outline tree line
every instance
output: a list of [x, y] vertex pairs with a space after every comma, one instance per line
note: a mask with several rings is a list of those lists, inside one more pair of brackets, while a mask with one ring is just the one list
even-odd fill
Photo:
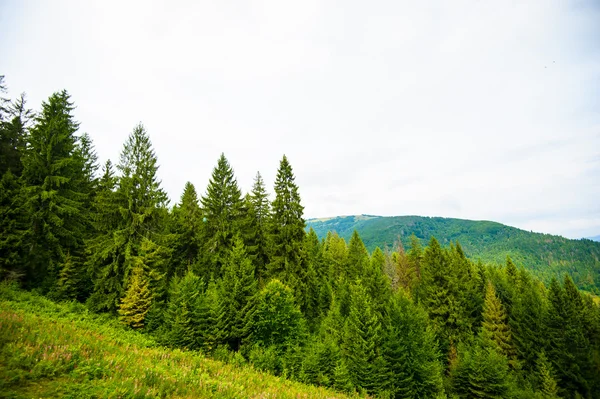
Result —
[[37, 113], [28, 110], [23, 96], [14, 101], [2, 98], [0, 113], [0, 227], [0, 276], [58, 300], [81, 300], [93, 311], [112, 313], [130, 327], [152, 335], [164, 345], [198, 351], [311, 384], [393, 398], [463, 397], [468, 398], [553, 398], [600, 397], [600, 309], [591, 296], [578, 291], [569, 276], [546, 285], [507, 258], [505, 267], [491, 267], [467, 258], [458, 242], [443, 248], [433, 237], [425, 248], [414, 236], [407, 252], [399, 242], [392, 251], [376, 248], [370, 254], [356, 230], [348, 242], [332, 231], [321, 241], [313, 229], [306, 233], [300, 194], [290, 161], [283, 155], [276, 175], [273, 201], [259, 172], [250, 193], [242, 194], [226, 156], [220, 155], [204, 194], [199, 196], [193, 184], [187, 182], [178, 203], [171, 207], [157, 177], [158, 161], [144, 125], [135, 126], [123, 146], [118, 162], [99, 165], [90, 135], [79, 133], [69, 93], [63, 91], [52, 94]]

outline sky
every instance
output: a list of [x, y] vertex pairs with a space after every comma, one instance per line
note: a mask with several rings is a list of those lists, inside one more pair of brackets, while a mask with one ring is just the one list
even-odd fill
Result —
[[117, 162], [122, 146], [136, 124], [142, 121], [150, 136], [160, 164], [159, 176], [174, 205], [188, 180], [203, 194], [221, 152], [229, 159], [243, 192], [250, 191], [256, 171], [260, 171], [271, 191], [280, 159], [285, 153], [293, 167], [307, 218], [357, 214], [438, 216], [495, 221], [528, 230], [576, 238], [600, 235], [600, 2], [596, 0], [462, 1], [282, 1], [34, 1], [0, 0], [0, 68], [13, 98], [24, 91], [35, 110], [54, 92], [67, 88], [76, 106], [74, 116], [93, 140], [100, 160]]

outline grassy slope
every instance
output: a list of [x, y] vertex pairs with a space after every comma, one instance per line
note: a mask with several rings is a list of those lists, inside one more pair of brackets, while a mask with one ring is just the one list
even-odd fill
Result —
[[570, 273], [581, 288], [600, 292], [600, 243], [589, 240], [571, 240], [563, 237], [529, 232], [491, 221], [474, 221], [448, 218], [409, 216], [369, 218], [348, 216], [322, 220], [308, 220], [307, 227], [313, 227], [320, 237], [324, 237], [329, 230], [335, 231], [348, 241], [354, 229], [358, 230], [368, 248], [372, 251], [376, 246], [389, 247], [400, 237], [404, 246], [408, 247], [410, 234], [414, 234], [426, 244], [433, 235], [444, 245], [457, 241], [462, 245], [466, 253], [472, 258], [492, 263], [503, 263], [508, 254], [519, 264], [531, 269], [547, 280], [551, 275], [561, 275], [565, 272]]
[[109, 317], [90, 314], [81, 304], [56, 304], [42, 297], [0, 284], [0, 397], [21, 398], [43, 397], [86, 398], [209, 398], [340, 398], [345, 396], [324, 389], [300, 384], [258, 372], [247, 366], [234, 366], [206, 358], [197, 353], [166, 349], [158, 346], [146, 336], [126, 329]]

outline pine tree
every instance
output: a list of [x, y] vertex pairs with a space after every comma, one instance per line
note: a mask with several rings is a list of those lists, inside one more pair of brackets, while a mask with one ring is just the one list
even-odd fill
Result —
[[508, 397], [508, 393], [510, 388], [510, 376], [506, 357], [497, 352], [494, 345], [490, 345], [488, 341], [477, 338], [471, 346], [467, 348], [463, 345], [458, 346], [460, 355], [457, 366], [452, 370], [451, 377], [453, 388], [459, 397], [472, 398], [501, 398]]
[[435, 335], [428, 327], [427, 314], [420, 308], [416, 306], [401, 291], [392, 298], [390, 303], [389, 316], [385, 330], [383, 348], [388, 370], [387, 378], [390, 383], [389, 388], [394, 398], [418, 398], [435, 397], [443, 392], [442, 379], [443, 369], [439, 356]]
[[144, 321], [147, 314], [150, 309], [152, 301], [152, 297], [148, 280], [145, 274], [144, 265], [138, 262], [133, 268], [130, 280], [125, 294], [121, 301], [118, 311], [121, 322], [135, 329], [139, 329], [144, 327]]
[[370, 262], [364, 272], [363, 279], [363, 283], [367, 289], [367, 291], [372, 300], [374, 310], [381, 319], [382, 321], [387, 312], [388, 304], [391, 299], [392, 294], [391, 281], [385, 274], [383, 269], [385, 261], [385, 258], [383, 253], [378, 246], [374, 251], [372, 256]]
[[553, 375], [553, 371], [552, 366], [546, 357], [543, 351], [538, 355], [537, 366], [538, 388], [544, 399], [553, 399], [558, 398], [558, 390], [557, 383]]
[[201, 237], [203, 225], [202, 217], [202, 212], [200, 208], [196, 191], [192, 183], [186, 182], [180, 201], [173, 209], [174, 229], [175, 236], [174, 241], [173, 261], [175, 266], [170, 271], [172, 274], [181, 276], [196, 262], [202, 245], [201, 241]]
[[26, 227], [26, 215], [22, 206], [23, 200], [22, 193], [22, 185], [18, 178], [8, 169], [0, 179], [0, 230], [2, 233], [0, 236], [0, 279], [5, 279], [15, 281], [20, 281], [25, 277], [27, 270], [27, 265], [23, 260], [23, 238]]
[[481, 333], [483, 338], [489, 340], [496, 345], [499, 353], [504, 355], [510, 360], [515, 360], [515, 351], [512, 340], [512, 334], [507, 322], [507, 317], [504, 309], [496, 294], [494, 287], [491, 282], [487, 282], [485, 300], [483, 308], [483, 320]]
[[76, 269], [71, 257], [70, 254], [67, 254], [61, 268], [57, 285], [58, 297], [62, 299], [67, 299], [71, 300], [76, 298], [79, 291], [79, 281], [81, 277]]
[[223, 267], [223, 277], [219, 284], [218, 290], [219, 298], [217, 327], [217, 334], [219, 341], [226, 344], [233, 350], [237, 351], [242, 341], [248, 334], [248, 319], [253, 312], [255, 295], [257, 291], [257, 285], [254, 275], [254, 268], [245, 251], [242, 239], [237, 235], [234, 239], [234, 244]]
[[251, 193], [247, 197], [247, 211], [244, 226], [244, 239], [249, 257], [255, 266], [256, 277], [261, 283], [265, 281], [267, 274], [267, 266], [269, 262], [268, 251], [268, 237], [270, 206], [268, 195], [264, 182], [260, 173], [257, 173]]
[[[153, 290], [158, 288], [157, 283], [167, 272], [166, 268], [171, 255], [171, 250], [163, 245], [168, 241], [164, 231], [168, 199], [165, 192], [161, 189], [157, 174], [158, 167], [157, 160], [148, 135], [142, 124], [136, 126], [126, 141], [117, 167], [121, 174], [115, 192], [110, 189], [113, 179], [110, 169], [106, 169], [104, 176], [100, 180], [100, 187], [94, 206], [104, 209], [96, 218], [95, 223], [99, 235], [88, 243], [88, 266], [94, 277], [94, 291], [89, 301], [92, 308], [98, 311], [115, 311], [119, 300], [124, 294], [125, 282], [136, 263], [136, 259], [150, 257], [149, 274], [153, 284]], [[161, 284], [160, 292], [152, 291], [155, 305], [164, 303], [167, 285], [164, 279]]]
[[432, 237], [429, 244], [422, 256], [421, 273], [422, 278], [417, 291], [418, 302], [423, 306], [428, 313], [434, 330], [439, 338], [442, 352], [448, 353], [452, 346], [456, 346], [461, 339], [459, 317], [456, 310], [457, 304], [454, 294], [456, 288], [453, 284], [448, 256], [443, 250], [436, 239]]
[[306, 255], [307, 269], [308, 267], [306, 284], [307, 288], [306, 293], [307, 299], [303, 312], [311, 326], [316, 327], [322, 318], [327, 312], [330, 306], [332, 292], [329, 280], [329, 270], [325, 263], [323, 256], [323, 248], [314, 229], [311, 228], [305, 238], [304, 245], [304, 251]]
[[341, 340], [342, 357], [345, 361], [353, 386], [362, 388], [371, 394], [381, 392], [386, 371], [383, 365], [380, 351], [382, 339], [382, 330], [379, 318], [373, 309], [372, 303], [364, 287], [358, 281], [350, 287], [351, 295], [350, 312], [343, 328]]
[[304, 208], [301, 204], [300, 197], [293, 172], [285, 154], [280, 163], [275, 182], [275, 198], [272, 204], [269, 238], [270, 246], [270, 263], [268, 267], [269, 277], [279, 278], [293, 290], [297, 296], [303, 292], [302, 282], [305, 276], [303, 257], [303, 243], [305, 235], [305, 222], [303, 218], [303, 212]]
[[582, 333], [577, 315], [578, 300], [571, 280], [568, 294], [560, 285], [554, 277], [549, 285], [548, 296], [549, 306], [546, 319], [546, 325], [548, 340], [546, 353], [555, 371], [561, 396], [572, 397], [576, 392], [585, 396], [588, 390], [588, 385], [583, 375], [582, 366], [586, 366], [584, 359], [586, 358], [585, 338]]
[[[17, 100], [11, 103], [7, 99], [3, 101], [4, 105], [0, 104], [1, 109], [0, 114], [0, 177], [10, 170], [13, 175], [20, 177], [23, 169], [21, 158], [25, 151], [27, 137], [29, 126], [33, 117], [33, 112], [26, 107], [25, 95], [23, 93]], [[0, 84], [0, 92], [2, 87]]]
[[219, 297], [218, 286], [214, 281], [210, 281], [205, 291], [200, 297], [193, 314], [193, 319], [195, 320], [198, 345], [205, 353], [209, 353], [216, 348], [218, 341], [218, 331], [217, 326], [219, 311]]
[[221, 269], [226, 260], [235, 235], [240, 232], [242, 200], [241, 192], [228, 161], [222, 153], [216, 166], [213, 170], [206, 194], [201, 199], [205, 220], [204, 238], [205, 242], [203, 252], [206, 257], [204, 261], [206, 268], [206, 272], [217, 277], [221, 276]]
[[347, 246], [345, 240], [336, 233], [327, 232], [328, 233], [323, 246], [323, 256], [325, 265], [329, 270], [329, 276], [334, 286], [339, 278], [345, 275], [345, 266], [347, 262]]
[[82, 174], [81, 164], [76, 156], [77, 150], [77, 139], [75, 135], [78, 125], [71, 114], [74, 108], [67, 91], [53, 94], [42, 106], [42, 111], [37, 117], [28, 137], [27, 149], [23, 157], [23, 178], [26, 187], [24, 191], [24, 205], [30, 222], [25, 234], [27, 251], [25, 255], [27, 264], [31, 266], [27, 280], [47, 291], [52, 289], [57, 282], [60, 265], [64, 262], [67, 252], [76, 260], [83, 248], [83, 235], [86, 224], [86, 215], [83, 209], [85, 194], [79, 184]]
[[529, 273], [522, 269], [519, 272], [519, 283], [513, 304], [513, 311], [509, 321], [509, 325], [513, 334], [513, 340], [517, 356], [520, 362], [522, 369], [529, 373], [533, 372], [537, 366], [537, 359], [539, 350], [545, 346], [544, 339], [544, 316], [545, 308], [543, 295], [533, 281]]
[[165, 338], [165, 342], [170, 345], [177, 347], [185, 347], [191, 349], [196, 349], [199, 345], [197, 321], [194, 317], [202, 297], [202, 283], [200, 278], [195, 275], [192, 271], [188, 271], [184, 276], [178, 276], [174, 277], [170, 284], [169, 295], [169, 299], [165, 314], [165, 325], [167, 333]]
[[353, 281], [358, 278], [362, 278], [370, 263], [369, 254], [364, 244], [357, 231], [354, 230], [348, 245], [346, 269], [344, 274], [348, 280]]

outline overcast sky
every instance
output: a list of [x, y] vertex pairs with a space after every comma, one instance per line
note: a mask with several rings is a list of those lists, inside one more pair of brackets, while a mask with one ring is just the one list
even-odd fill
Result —
[[100, 160], [117, 160], [124, 140], [140, 120], [146, 126], [158, 155], [163, 186], [176, 203], [188, 179], [202, 195], [221, 151], [229, 158], [243, 191], [250, 190], [255, 173], [260, 170], [271, 189], [281, 155], [288, 155], [298, 182], [307, 218], [354, 214], [438, 216], [497, 221], [520, 228], [575, 238], [600, 234], [600, 4], [599, 0], [465, 1], [203, 1], [30, 1], [0, 0], [0, 74], [5, 74], [11, 97], [25, 91], [34, 110], [54, 91], [68, 89], [76, 106], [75, 116], [94, 141]]

